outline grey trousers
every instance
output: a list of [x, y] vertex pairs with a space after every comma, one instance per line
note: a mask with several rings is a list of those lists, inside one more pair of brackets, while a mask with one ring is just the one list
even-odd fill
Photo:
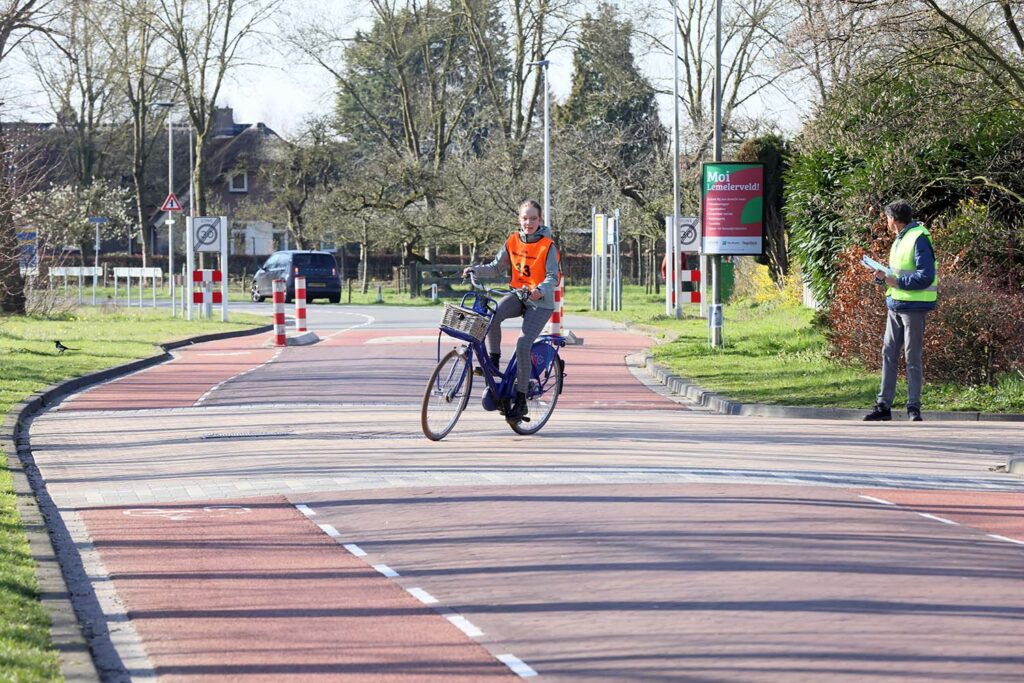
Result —
[[523, 316], [522, 333], [516, 343], [516, 355], [518, 368], [517, 375], [519, 386], [525, 394], [529, 381], [531, 365], [531, 346], [540, 334], [553, 313], [553, 310], [524, 305], [515, 293], [509, 293], [498, 302], [487, 336], [487, 348], [490, 353], [500, 353], [501, 343], [501, 323], [506, 319]]
[[927, 311], [916, 311], [896, 312], [889, 310], [882, 352], [882, 369], [880, 390], [877, 396], [877, 402], [891, 408], [894, 397], [897, 381], [899, 361], [901, 349], [905, 357], [908, 394], [907, 407], [921, 408], [920, 394], [923, 382], [923, 336]]

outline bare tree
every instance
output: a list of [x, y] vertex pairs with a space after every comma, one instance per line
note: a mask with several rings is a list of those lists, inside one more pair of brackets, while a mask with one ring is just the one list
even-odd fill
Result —
[[53, 33], [52, 22], [61, 10], [61, 3], [56, 0], [4, 0], [0, 7], [0, 63], [27, 38], [35, 33], [48, 36]]
[[1018, 108], [1024, 105], [1024, 37], [1021, 26], [1024, 21], [1024, 4], [1018, 0], [846, 0], [861, 11], [875, 12], [874, 26], [904, 36], [904, 40], [889, 45], [893, 65], [914, 68], [922, 64], [952, 66], [958, 69], [969, 69], [986, 79], [992, 88], [1003, 94], [1007, 101]]
[[175, 88], [168, 78], [168, 73], [173, 63], [173, 57], [166, 43], [157, 38], [151, 19], [155, 6], [154, 0], [116, 0], [110, 5], [113, 16], [109, 30], [102, 33], [110, 53], [116, 86], [122, 94], [131, 121], [131, 172], [135, 217], [138, 226], [144, 267], [151, 249], [149, 233], [146, 229], [145, 194], [147, 189], [146, 176], [147, 167], [156, 139], [155, 131], [150, 125], [154, 118], [153, 105], [157, 100], [173, 98]]
[[121, 94], [114, 80], [115, 74], [111, 67], [112, 57], [109, 47], [101, 37], [112, 28], [113, 16], [110, 5], [85, 0], [68, 0], [62, 12], [50, 23], [54, 33], [51, 41], [39, 42], [28, 51], [30, 63], [49, 100], [51, 109], [68, 143], [69, 158], [77, 183], [84, 186], [107, 174], [110, 158], [120, 146], [111, 126], [123, 114]]
[[[750, 108], [757, 98], [775, 88], [787, 70], [780, 59], [782, 48], [778, 38], [786, 22], [783, 10], [786, 0], [752, 0], [745, 3], [729, 3], [723, 16], [722, 47], [722, 125], [726, 142], [736, 143], [750, 136], [761, 124], [760, 117], [751, 113]], [[683, 115], [683, 151], [687, 165], [692, 167], [708, 156], [713, 140], [715, 32], [716, 25], [715, 4], [714, 0], [682, 0], [675, 20], [679, 31], [680, 108]], [[646, 33], [652, 49], [662, 54], [672, 55], [672, 36], [648, 29]]]
[[[538, 104], [543, 93], [539, 69], [530, 63], [547, 59], [553, 50], [570, 42], [577, 23], [574, 13], [579, 4], [576, 0], [557, 2], [550, 0], [456, 0], [445, 5], [428, 0], [370, 0], [369, 7], [376, 26], [372, 33], [355, 35], [318, 17], [301, 21], [292, 36], [292, 44], [335, 77], [341, 92], [363, 113], [364, 125], [373, 129], [395, 158], [422, 159], [435, 173], [429, 184], [445, 189], [446, 197], [424, 194], [428, 210], [417, 215], [435, 218], [446, 202], [460, 203], [462, 196], [446, 196], [467, 190], [468, 184], [458, 182], [474, 158], [495, 160], [511, 178], [509, 185], [519, 187], [524, 171], [537, 166], [525, 156], [530, 136], [536, 132]], [[348, 58], [355, 45], [372, 43], [374, 49], [387, 54], [389, 92], [394, 92], [396, 116], [383, 115], [358, 79], [365, 73]], [[434, 227], [445, 233], [447, 219], [441, 216]], [[451, 174], [446, 169], [451, 157], [459, 157]], [[431, 17], [443, 17], [444, 27], [439, 29], [439, 21]], [[407, 247], [419, 238], [410, 234]], [[467, 140], [458, 137], [471, 129]], [[454, 182], [448, 186], [441, 176]]]
[[157, 33], [168, 42], [176, 58], [182, 96], [187, 107], [189, 120], [195, 132], [195, 154], [192, 178], [195, 204], [200, 214], [205, 214], [208, 200], [205, 173], [205, 159], [208, 142], [213, 132], [214, 110], [227, 72], [241, 62], [246, 44], [259, 37], [259, 29], [281, 4], [281, 0], [155, 0], [153, 19]]
[[[527, 138], [536, 126], [538, 105], [543, 92], [539, 69], [531, 64], [549, 59], [553, 51], [572, 43], [579, 24], [578, 11], [582, 3], [574, 1], [556, 2], [549, 0], [502, 0], [492, 3], [473, 0], [460, 0], [460, 6], [468, 20], [469, 36], [475, 48], [475, 54], [483, 66], [484, 88], [489, 104], [498, 117], [504, 140], [508, 143], [513, 158], [521, 158]], [[506, 41], [496, 42], [489, 32], [492, 11], [498, 11], [509, 29]]]
[[793, 67], [811, 81], [818, 103], [826, 102], [834, 86], [845, 82], [861, 63], [877, 54], [893, 35], [889, 35], [890, 22], [881, 22], [883, 12], [843, 0], [790, 0], [788, 9], [791, 14], [791, 22], [777, 38], [785, 47], [783, 64]]
[[[14, 199], [25, 190], [25, 184], [19, 182], [21, 170], [25, 168], [20, 152], [5, 133], [0, 119], [0, 311], [17, 314], [25, 314], [25, 286], [19, 263], [19, 250], [14, 213]], [[0, 7], [0, 65], [24, 40], [33, 35], [42, 35], [48, 37], [52, 32], [51, 23], [60, 7], [54, 0], [4, 0]], [[0, 113], [4, 103], [0, 102]]]

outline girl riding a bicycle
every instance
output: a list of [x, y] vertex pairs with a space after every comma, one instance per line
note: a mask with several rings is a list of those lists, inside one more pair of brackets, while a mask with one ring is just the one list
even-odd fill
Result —
[[501, 298], [496, 307], [487, 335], [486, 345], [492, 361], [499, 367], [501, 351], [501, 323], [508, 318], [523, 317], [522, 332], [516, 344], [517, 372], [518, 386], [514, 403], [507, 417], [512, 420], [522, 419], [528, 412], [526, 390], [530, 379], [531, 363], [531, 347], [552, 315], [555, 307], [555, 291], [559, 282], [560, 255], [549, 227], [542, 224], [541, 207], [535, 200], [526, 200], [519, 207], [518, 218], [520, 229], [508, 236], [495, 259], [489, 263], [471, 266], [464, 270], [463, 276], [467, 277], [471, 271], [482, 277], [494, 277], [504, 273], [511, 273], [510, 287], [514, 290], [528, 288], [529, 294], [525, 301], [514, 291]]

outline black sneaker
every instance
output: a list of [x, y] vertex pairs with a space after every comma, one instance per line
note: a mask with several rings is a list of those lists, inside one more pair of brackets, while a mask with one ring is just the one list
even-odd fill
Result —
[[865, 416], [864, 421], [891, 421], [892, 418], [891, 413], [891, 409], [883, 404], [879, 403], [874, 408], [872, 412]]
[[510, 422], [527, 421], [529, 419], [525, 419], [528, 413], [528, 408], [525, 394], [521, 392], [516, 392], [516, 396], [513, 404], [505, 418]]
[[909, 421], [915, 422], [919, 422], [923, 421], [921, 413], [920, 408], [916, 407], [908, 407], [907, 409], [908, 417]]

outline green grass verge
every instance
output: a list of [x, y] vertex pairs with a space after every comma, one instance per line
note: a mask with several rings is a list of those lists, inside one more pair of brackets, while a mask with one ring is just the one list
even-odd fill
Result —
[[[742, 302], [725, 306], [724, 349], [709, 348], [707, 321], [697, 317], [698, 306], [684, 306], [689, 316], [679, 321], [665, 315], [663, 295], [646, 295], [641, 287], [624, 287], [623, 310], [615, 312], [590, 312], [589, 287], [568, 287], [566, 295], [566, 313], [587, 315], [645, 326], [661, 337], [661, 342], [652, 351], [656, 360], [676, 374], [692, 380], [705, 388], [741, 402], [799, 406], [812, 406], [869, 409], [878, 390], [879, 374], [858, 364], [839, 362], [830, 357], [829, 346], [821, 330], [812, 325], [813, 311], [797, 305], [758, 305]], [[996, 387], [959, 385], [954, 383], [927, 383], [921, 393], [925, 411], [934, 410], [1024, 413], [1024, 377], [1004, 376]], [[907, 395], [903, 379], [897, 389], [897, 405]]]
[[[166, 311], [142, 310], [106, 312], [100, 309], [83, 308], [52, 319], [28, 317], [0, 317], [0, 414], [6, 414], [15, 403], [51, 384], [157, 353], [156, 344], [213, 332], [244, 329], [267, 323], [261, 317], [236, 315], [231, 323], [198, 321], [188, 322], [168, 318]], [[50, 642], [48, 619], [38, 600], [33, 561], [17, 510], [11, 475], [6, 464], [8, 455], [0, 451], [3, 467], [0, 471], [0, 681], [46, 681], [61, 680], [56, 652]], [[54, 346], [56, 339], [77, 350], [56, 356]]]

